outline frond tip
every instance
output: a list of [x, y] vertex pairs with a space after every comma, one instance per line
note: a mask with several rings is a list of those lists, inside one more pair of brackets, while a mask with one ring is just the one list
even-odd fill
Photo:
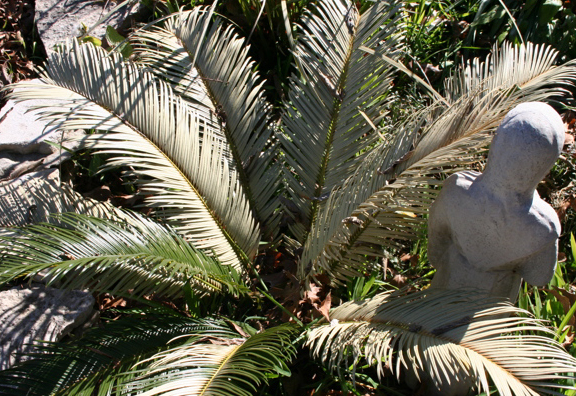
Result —
[[383, 376], [386, 366], [399, 378], [401, 367], [422, 380], [429, 381], [438, 389], [443, 390], [462, 384], [468, 384], [489, 393], [489, 383], [495, 386], [502, 395], [527, 395], [554, 394], [554, 388], [575, 389], [553, 382], [560, 379], [573, 378], [568, 376], [576, 372], [576, 359], [564, 351], [560, 344], [549, 338], [535, 333], [551, 333], [538, 320], [524, 316], [509, 316], [520, 313], [524, 315], [528, 313], [500, 300], [488, 299], [473, 290], [446, 291], [442, 290], [427, 290], [400, 296], [396, 293], [385, 293], [364, 301], [347, 303], [330, 312], [331, 324], [317, 327], [311, 331], [308, 342], [313, 354], [333, 369], [344, 365], [349, 358], [364, 356], [368, 362], [377, 364], [378, 376]]

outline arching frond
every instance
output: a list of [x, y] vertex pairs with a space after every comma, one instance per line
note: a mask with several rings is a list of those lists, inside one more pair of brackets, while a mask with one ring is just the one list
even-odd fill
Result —
[[34, 178], [24, 183], [4, 186], [4, 193], [0, 205], [0, 227], [6, 227], [5, 231], [10, 232], [9, 227], [13, 227], [44, 222], [57, 222], [56, 218], [50, 215], [68, 212], [72, 212], [105, 219], [127, 220], [131, 218], [123, 211], [116, 208], [108, 202], [102, 202], [87, 198], [76, 192], [67, 184], [57, 185], [49, 180], [38, 178]]
[[[574, 85], [576, 78], [576, 61], [572, 61], [561, 66], [556, 66], [557, 51], [546, 45], [536, 45], [532, 43], [517, 46], [510, 43], [504, 43], [501, 48], [494, 47], [492, 54], [483, 62], [474, 59], [460, 74], [455, 76], [447, 82], [447, 97], [450, 101], [451, 106], [447, 108], [423, 134], [412, 156], [400, 170], [412, 165], [438, 148], [452, 143], [459, 139], [468, 137], [476, 133], [495, 129], [508, 111], [519, 103], [534, 101], [552, 102], [560, 100], [568, 93], [567, 88]], [[453, 130], [449, 135], [444, 130]]]
[[365, 356], [368, 362], [377, 365], [379, 375], [383, 375], [385, 365], [398, 377], [402, 369], [411, 372], [422, 380], [430, 381], [439, 389], [444, 389], [451, 383], [469, 384], [489, 393], [489, 384], [493, 383], [501, 395], [528, 395], [553, 394], [556, 388], [571, 388], [554, 382], [568, 377], [576, 371], [576, 360], [551, 338], [534, 334], [538, 332], [552, 333], [538, 321], [529, 317], [509, 317], [515, 313], [528, 314], [508, 303], [492, 300], [472, 290], [447, 291], [439, 290], [427, 290], [405, 295], [385, 293], [364, 301], [347, 303], [330, 312], [331, 324], [318, 327], [311, 331], [308, 342], [314, 354], [332, 368], [347, 367], [352, 357]]
[[222, 320], [204, 319], [200, 320], [166, 315], [155, 314], [152, 318], [148, 316], [126, 317], [110, 322], [103, 328], [91, 328], [82, 338], [65, 343], [39, 343], [36, 352], [27, 355], [32, 359], [10, 369], [0, 372], [0, 395], [21, 396], [42, 396], [56, 394], [97, 394], [104, 394], [116, 384], [118, 377], [126, 379], [125, 372], [139, 360], [147, 358], [161, 350], [174, 346], [168, 343], [176, 337], [194, 334], [192, 338], [215, 337], [222, 339], [231, 339], [238, 336]]
[[[469, 93], [480, 89], [485, 94], [489, 94], [505, 86], [510, 86], [519, 82], [529, 83], [523, 86], [524, 91], [529, 87], [532, 91], [540, 85], [550, 85], [559, 84], [550, 88], [557, 89], [558, 94], [562, 95], [564, 83], [557, 73], [550, 73], [556, 63], [557, 53], [551, 46], [534, 44], [529, 42], [525, 45], [518, 46], [506, 41], [500, 48], [495, 45], [486, 60], [482, 62], [477, 58], [471, 60], [456, 72], [455, 76], [446, 80], [445, 85], [446, 96], [452, 102]], [[544, 99], [550, 98], [549, 93], [545, 93]], [[534, 97], [533, 102], [540, 99]], [[547, 77], [552, 77], [550, 82]]]
[[41, 83], [21, 83], [9, 96], [17, 100], [45, 97], [62, 100], [62, 107], [42, 109], [43, 117], [54, 120], [61, 129], [96, 129], [107, 133], [89, 134], [85, 139], [85, 146], [113, 156], [107, 166], [128, 166], [136, 174], [145, 194], [154, 194], [146, 203], [160, 209], [157, 214], [169, 220], [200, 248], [215, 253], [220, 262], [240, 268], [242, 261], [245, 266], [257, 251], [259, 231], [235, 172], [225, 159], [226, 144], [192, 108], [176, 96], [166, 84], [155, 80], [153, 76], [123, 62], [118, 54], [107, 54], [95, 46], [74, 44], [59, 54], [55, 54], [43, 75]]
[[[336, 282], [349, 276], [360, 276], [365, 272], [370, 270], [371, 263], [366, 260], [366, 255], [372, 256], [381, 254], [380, 239], [375, 244], [373, 241], [356, 243], [355, 233], [368, 225], [364, 214], [359, 215], [358, 204], [364, 202], [390, 180], [390, 175], [380, 170], [390, 168], [398, 159], [399, 153], [405, 153], [409, 151], [420, 129], [430, 112], [426, 110], [413, 116], [409, 122], [398, 125], [393, 140], [380, 145], [371, 152], [358, 167], [354, 175], [345, 181], [341, 189], [333, 191], [325, 205], [320, 209], [317, 220], [311, 229], [310, 236], [306, 242], [302, 256], [299, 274], [302, 279], [309, 275], [313, 276], [321, 271], [328, 273]], [[404, 232], [409, 239], [414, 231], [409, 227], [403, 226], [404, 221], [408, 226], [419, 220], [406, 216], [404, 209], [406, 202], [397, 198], [390, 207], [389, 223], [390, 229], [378, 230], [377, 236], [394, 243], [394, 239]], [[356, 249], [353, 254], [340, 254], [344, 247]], [[375, 209], [368, 205], [361, 209], [369, 214]], [[349, 247], [347, 241], [353, 241]]]
[[[448, 175], [471, 163], [479, 161], [490, 142], [492, 134], [508, 111], [520, 103], [531, 101], [559, 100], [565, 92], [564, 87], [576, 83], [576, 63], [554, 66], [555, 53], [543, 46], [521, 46], [515, 50], [507, 44], [487, 60], [489, 66], [478, 66], [488, 74], [479, 74], [477, 82], [457, 83], [471, 88], [461, 91], [461, 97], [448, 96], [449, 107], [442, 106], [427, 108], [400, 129], [394, 141], [388, 145], [382, 145], [368, 157], [341, 189], [333, 191], [329, 202], [320, 209], [317, 221], [305, 246], [300, 268], [301, 277], [327, 272], [337, 281], [364, 271], [370, 263], [368, 258], [382, 255], [382, 246], [394, 247], [403, 241], [414, 237], [423, 221], [423, 217], [439, 192], [438, 187], [442, 182], [438, 175]], [[492, 74], [504, 67], [515, 69], [505, 80]]]
[[248, 55], [249, 47], [244, 39], [237, 36], [232, 27], [225, 27], [220, 19], [209, 20], [210, 15], [204, 7], [197, 7], [191, 11], [179, 13], [165, 20], [163, 28], [157, 27], [137, 31], [132, 38], [138, 57], [138, 62], [148, 67], [161, 78], [167, 78], [174, 89], [215, 124], [221, 125], [221, 130], [229, 145], [231, 158], [236, 165], [236, 169], [246, 195], [260, 222], [269, 224], [277, 207], [276, 193], [279, 184], [280, 168], [273, 163], [276, 154], [274, 144], [269, 140], [273, 137], [270, 122], [271, 105], [264, 98], [263, 81], [255, 70], [255, 63]]
[[295, 203], [299, 224], [293, 225], [293, 230], [300, 241], [304, 241], [320, 207], [333, 189], [340, 186], [364, 159], [363, 153], [378, 139], [370, 123], [377, 124], [383, 119], [382, 109], [390, 90], [391, 68], [382, 60], [374, 58], [368, 59], [360, 48], [364, 45], [383, 48], [392, 58], [399, 57], [400, 38], [398, 33], [400, 25], [399, 3], [377, 2], [360, 16], [354, 3], [347, 0], [333, 1], [319, 1], [315, 8], [307, 12], [299, 23], [299, 34], [295, 53], [304, 69], [302, 79], [293, 75], [290, 85], [291, 89], [285, 111], [282, 140], [287, 162], [294, 174], [287, 174], [287, 186], [290, 199]]
[[141, 215], [125, 213], [124, 217], [132, 217], [126, 222], [106, 220], [70, 213], [57, 217], [62, 227], [46, 223], [19, 229], [16, 236], [0, 239], [0, 283], [4, 284], [18, 277], [32, 277], [42, 271], [49, 283], [57, 282], [61, 288], [88, 288], [97, 292], [123, 293], [124, 297], [138, 298], [147, 295], [166, 297], [182, 297], [184, 292], [183, 286], [188, 283], [198, 295], [227, 292], [237, 294], [247, 291], [238, 274], [231, 266], [223, 266], [215, 259], [197, 250], [173, 230]]
[[292, 343], [299, 331], [291, 323], [271, 328], [248, 338], [222, 339], [215, 337], [203, 343], [193, 341], [181, 346], [161, 352], [137, 365], [136, 378], [121, 385], [118, 389], [118, 394], [136, 394], [144, 396], [184, 394], [194, 396], [210, 395], [219, 396], [253, 396], [261, 383], [267, 383], [267, 375], [284, 373], [288, 370], [286, 365], [295, 355], [295, 349]]

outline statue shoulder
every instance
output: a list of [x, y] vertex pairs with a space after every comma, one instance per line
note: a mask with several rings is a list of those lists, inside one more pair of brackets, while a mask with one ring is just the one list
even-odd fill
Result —
[[469, 190], [474, 181], [481, 175], [479, 172], [471, 171], [463, 171], [454, 174], [444, 181], [440, 193], [431, 207], [431, 218], [440, 218], [442, 222], [447, 221], [448, 217], [448, 214], [452, 212], [455, 206], [460, 206], [458, 203], [469, 201]]
[[466, 193], [481, 174], [481, 173], [473, 171], [463, 171], [454, 174], [444, 181], [441, 192], [438, 198], [441, 199], [445, 199], [448, 197], [456, 197], [462, 194], [462, 193], [467, 194]]
[[462, 171], [454, 174], [449, 177], [444, 183], [444, 188], [449, 187], [451, 188], [456, 187], [463, 188], [467, 188], [482, 174], [475, 171]]
[[558, 216], [556, 212], [551, 205], [546, 202], [539, 197], [537, 193], [535, 193], [535, 198], [531, 207], [530, 212], [540, 226], [550, 230], [550, 237], [558, 238], [561, 232], [561, 227], [560, 222]]

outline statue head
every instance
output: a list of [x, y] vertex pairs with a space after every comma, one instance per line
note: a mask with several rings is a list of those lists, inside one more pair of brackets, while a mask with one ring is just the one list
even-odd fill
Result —
[[554, 164], [561, 152], [564, 142], [565, 129], [562, 120], [556, 111], [548, 105], [540, 102], [531, 102], [520, 104], [508, 113], [497, 130], [490, 148], [487, 166], [484, 172], [491, 182], [517, 193], [530, 193], [534, 191], [537, 185], [546, 175]]

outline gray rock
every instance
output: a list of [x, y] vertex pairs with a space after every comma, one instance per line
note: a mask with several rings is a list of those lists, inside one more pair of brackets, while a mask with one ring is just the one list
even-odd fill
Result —
[[13, 156], [9, 154], [5, 154], [0, 152], [0, 179], [6, 178], [10, 173], [12, 169], [14, 169], [19, 163], [19, 161], [15, 160], [12, 158]]
[[55, 342], [60, 340], [74, 329], [80, 326], [91, 316], [95, 300], [90, 293], [83, 291], [64, 291], [40, 285], [33, 285], [25, 288], [17, 287], [0, 292], [0, 370], [6, 369], [23, 359], [17, 353], [33, 351], [33, 341], [42, 340]]
[[[72, 0], [35, 0], [35, 17], [38, 31], [48, 56], [54, 52], [54, 47], [70, 38], [77, 37], [83, 34], [83, 25], [88, 29], [94, 25], [114, 8], [118, 5], [114, 1]], [[102, 39], [104, 38], [106, 26], [111, 25], [116, 29], [120, 28], [128, 16], [132, 15], [140, 9], [140, 2], [136, 1], [135, 3], [122, 7], [92, 31], [89, 35]]]
[[10, 180], [18, 177], [28, 172], [41, 168], [44, 162], [44, 157], [40, 154], [32, 154], [21, 156], [16, 156], [9, 153], [4, 153], [0, 152], [0, 180]]
[[54, 141], [55, 128], [46, 125], [48, 124], [37, 119], [38, 115], [37, 112], [29, 111], [31, 106], [38, 105], [45, 105], [50, 102], [46, 100], [35, 100], [19, 103], [9, 100], [6, 104], [0, 111], [0, 152], [4, 152], [8, 151], [17, 154], [23, 154], [38, 153], [47, 155], [53, 153], [49, 144], [44, 142], [45, 138], [52, 137], [52, 141]]
[[46, 168], [60, 164], [64, 160], [70, 157], [70, 153], [59, 146], [72, 150], [76, 149], [79, 144], [78, 140], [85, 134], [81, 131], [59, 131], [53, 126], [42, 120], [38, 120], [38, 112], [31, 109], [37, 106], [42, 106], [46, 109], [50, 108], [52, 101], [44, 99], [36, 99], [19, 103], [9, 100], [0, 111], [0, 180], [15, 178], [26, 172], [41, 168]]
[[544, 103], [524, 103], [509, 112], [497, 130], [490, 149], [487, 165], [483, 173], [469, 171], [456, 173], [446, 180], [439, 196], [431, 208], [429, 220], [429, 260], [437, 270], [432, 282], [432, 287], [449, 289], [464, 288], [478, 288], [493, 296], [507, 297], [512, 301], [516, 300], [522, 278], [533, 285], [544, 286], [549, 282], [555, 272], [560, 224], [554, 209], [539, 197], [536, 187], [549, 171], [557, 159], [563, 147], [565, 129], [561, 119], [554, 109]]

